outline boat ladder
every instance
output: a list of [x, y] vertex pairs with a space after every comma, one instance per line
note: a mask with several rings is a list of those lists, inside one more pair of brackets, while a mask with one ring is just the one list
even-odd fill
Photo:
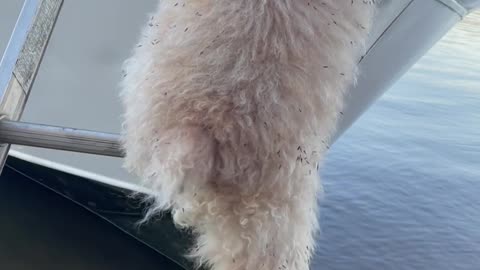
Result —
[[64, 0], [25, 0], [14, 29], [0, 63], [0, 172], [4, 165], [11, 144], [85, 153], [117, 157], [123, 157], [123, 152], [120, 145], [119, 134], [107, 133], [73, 128], [52, 126], [33, 123], [19, 122], [20, 119], [49, 41]]

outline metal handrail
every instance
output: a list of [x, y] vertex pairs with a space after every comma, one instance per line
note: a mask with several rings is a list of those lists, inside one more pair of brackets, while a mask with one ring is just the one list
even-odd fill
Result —
[[[16, 120], [20, 119], [44, 55], [62, 6], [64, 0], [25, 0], [9, 42], [0, 62], [0, 115], [11, 120]], [[8, 143], [0, 145], [0, 173], [5, 162], [10, 146]]]
[[11, 144], [52, 149], [92, 154], [115, 157], [123, 157], [124, 153], [121, 147], [119, 134], [109, 133], [71, 128], [30, 123], [5, 120], [0, 120], [0, 143], [4, 143]]

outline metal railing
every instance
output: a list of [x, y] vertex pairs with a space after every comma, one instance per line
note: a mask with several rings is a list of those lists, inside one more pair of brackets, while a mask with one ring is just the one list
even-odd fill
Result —
[[123, 152], [120, 145], [119, 135], [117, 134], [78, 129], [37, 124], [5, 120], [0, 120], [0, 142], [4, 143], [61, 150], [100, 155], [116, 157], [123, 157]]
[[0, 172], [3, 167], [11, 144], [46, 148], [109, 156], [118, 157], [123, 157], [118, 134], [105, 133], [80, 129], [52, 126], [30, 123], [18, 122], [21, 116], [50, 38], [64, 0], [25, 0], [7, 47], [0, 63]]

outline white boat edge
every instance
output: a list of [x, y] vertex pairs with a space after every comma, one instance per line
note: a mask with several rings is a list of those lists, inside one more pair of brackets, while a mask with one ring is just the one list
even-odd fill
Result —
[[11, 149], [9, 152], [9, 155], [16, 158], [38, 165], [77, 176], [87, 179], [89, 179], [97, 182], [116, 187], [144, 194], [150, 194], [151, 192], [147, 189], [141, 186], [131, 183], [120, 180], [115, 179], [107, 176], [84, 170], [49, 160], [44, 158], [37, 157], [33, 155], [16, 150]]

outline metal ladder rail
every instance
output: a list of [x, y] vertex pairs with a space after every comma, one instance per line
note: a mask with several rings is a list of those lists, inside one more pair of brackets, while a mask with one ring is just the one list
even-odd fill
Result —
[[101, 132], [71, 128], [38, 124], [21, 122], [17, 121], [0, 120], [0, 142], [5, 143], [27, 146], [53, 149], [58, 150], [69, 151], [92, 154], [115, 157], [123, 157], [124, 154], [121, 148], [119, 134]]
[[11, 144], [17, 144], [21, 145], [54, 149], [118, 157], [123, 157], [118, 134], [105, 133], [93, 131], [62, 127], [50, 126], [30, 123], [18, 122], [22, 114], [30, 92], [62, 6], [64, 0], [25, 0], [7, 47], [0, 63], [0, 172], [3, 167]]

